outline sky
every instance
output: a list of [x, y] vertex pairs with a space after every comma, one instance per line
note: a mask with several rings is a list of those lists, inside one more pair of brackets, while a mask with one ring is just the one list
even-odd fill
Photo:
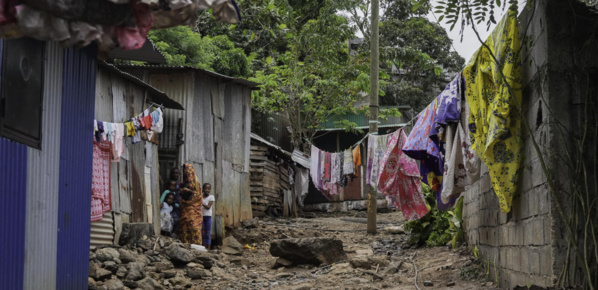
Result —
[[[444, 20], [439, 24], [447, 31], [448, 35], [453, 41], [453, 48], [464, 58], [467, 63], [473, 54], [478, 50], [481, 45], [472, 28], [467, 25], [463, 33], [463, 40], [461, 43], [460, 28], [460, 18], [452, 31], [450, 29], [450, 25], [447, 25]], [[486, 26], [485, 23], [481, 23], [477, 28], [481, 38], [485, 41], [496, 25], [491, 25], [489, 30], [486, 30]], [[497, 22], [506, 14], [506, 8], [504, 12], [502, 7], [495, 7], [495, 15]], [[433, 22], [437, 22], [437, 17], [441, 15], [434, 15], [433, 11], [428, 14], [428, 19]], [[519, 0], [519, 12], [521, 12], [527, 1], [523, 0]], [[434, 8], [437, 4], [438, 0], [431, 0], [432, 5]]]

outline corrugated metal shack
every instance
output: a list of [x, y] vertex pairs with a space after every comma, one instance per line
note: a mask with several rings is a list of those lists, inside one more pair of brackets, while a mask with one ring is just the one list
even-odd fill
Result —
[[[103, 220], [91, 223], [91, 246], [117, 243], [123, 223], [154, 223], [154, 232], [159, 233], [160, 229], [159, 210], [160, 212], [159, 198], [161, 191], [159, 179], [158, 156], [158, 147], [157, 142], [143, 141], [133, 145], [129, 138], [125, 138], [125, 150], [119, 162], [111, 162], [111, 191], [112, 211], [105, 213]], [[168, 98], [166, 94], [150, 86], [134, 76], [120, 70], [110, 64], [100, 63], [97, 76], [95, 107], [95, 119], [110, 122], [123, 122], [140, 113], [153, 104], [163, 104], [166, 108], [162, 111], [183, 110], [180, 104]], [[167, 128], [162, 133], [168, 133]]]
[[63, 49], [56, 42], [42, 42], [26, 38], [0, 40], [1, 69], [0, 136], [0, 191], [4, 199], [0, 206], [0, 231], [2, 235], [0, 251], [0, 276], [3, 289], [87, 289], [90, 225], [90, 194], [92, 171], [92, 149], [90, 133], [93, 129], [96, 71], [96, 50], [91, 47], [84, 49]]
[[243, 79], [234, 78], [205, 70], [186, 67], [121, 65], [120, 68], [144, 80], [154, 87], [166, 93], [171, 98], [185, 107], [185, 111], [165, 111], [164, 124], [165, 134], [161, 134], [158, 151], [161, 174], [163, 179], [167, 181], [169, 169], [187, 162], [193, 165], [202, 183], [211, 183], [215, 197], [214, 220], [214, 232], [218, 241], [222, 237], [224, 226], [239, 226], [241, 221], [252, 218], [249, 182], [250, 131], [251, 117], [251, 90], [256, 88], [257, 84]]

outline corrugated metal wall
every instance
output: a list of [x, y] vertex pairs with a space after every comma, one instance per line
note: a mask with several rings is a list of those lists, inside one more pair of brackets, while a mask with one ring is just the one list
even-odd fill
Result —
[[115, 233], [114, 228], [114, 220], [112, 212], [106, 212], [101, 220], [96, 222], [91, 222], [90, 237], [90, 247], [92, 248], [96, 246], [103, 245], [108, 245], [113, 244], [114, 236]]
[[96, 70], [96, 50], [93, 46], [82, 50], [74, 49], [64, 50], [61, 117], [60, 162], [58, 218], [57, 262], [56, 267], [57, 274], [56, 289], [87, 289], [89, 243], [90, 231], [90, 197], [92, 170], [92, 138], [94, 114]]
[[[27, 166], [27, 146], [0, 137], [0, 175], [3, 179], [0, 183], [0, 193], [2, 193], [3, 201], [0, 205], [0, 231], [3, 236], [3, 243], [0, 249], [0, 278], [2, 282], [2, 286], [8, 289], [21, 289], [23, 286], [25, 255], [25, 229]], [[0, 39], [0, 56], [2, 55], [2, 47], [3, 42]], [[2, 58], [0, 57], [0, 68]]]
[[44, 86], [42, 122], [42, 150], [28, 148], [27, 195], [25, 254], [25, 264], [24, 289], [50, 289], [49, 285], [56, 285], [57, 240], [58, 206], [58, 199], [61, 127], [57, 125], [61, 122], [62, 79], [63, 51], [59, 44], [52, 42], [46, 42], [44, 70]]

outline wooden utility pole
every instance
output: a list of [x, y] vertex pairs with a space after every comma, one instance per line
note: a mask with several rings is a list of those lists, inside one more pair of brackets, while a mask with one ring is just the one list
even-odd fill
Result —
[[[369, 130], [370, 134], [378, 134], [378, 116], [379, 104], [378, 100], [379, 84], [379, 4], [379, 0], [372, 0], [371, 5], [371, 34], [370, 38], [371, 44], [371, 56], [370, 79], [370, 107]], [[377, 190], [371, 187], [368, 187], [367, 228], [367, 233], [374, 234], [376, 233], [377, 203]]]

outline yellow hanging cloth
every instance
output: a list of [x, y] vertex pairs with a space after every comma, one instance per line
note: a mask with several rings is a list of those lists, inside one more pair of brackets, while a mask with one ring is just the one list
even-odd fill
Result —
[[133, 122], [127, 122], [125, 123], [127, 132], [127, 136], [135, 136], [136, 134], [135, 127]]
[[499, 72], [500, 66], [495, 63], [487, 48], [483, 46], [475, 53], [465, 68], [463, 73], [466, 83], [466, 97], [471, 109], [469, 123], [473, 148], [488, 168], [493, 188], [498, 198], [501, 211], [505, 213], [510, 211], [513, 197], [517, 190], [518, 179], [521, 173], [522, 153], [522, 148], [520, 111], [522, 98], [521, 94], [520, 51], [519, 35], [516, 12], [510, 11], [497, 25], [492, 33], [485, 42], [501, 65], [506, 81], [512, 88], [512, 97]]

